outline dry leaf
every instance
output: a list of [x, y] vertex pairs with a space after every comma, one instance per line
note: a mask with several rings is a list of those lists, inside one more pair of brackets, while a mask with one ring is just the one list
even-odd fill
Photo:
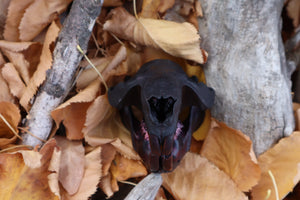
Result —
[[270, 169], [275, 178], [278, 189], [279, 197], [281, 199], [291, 191], [295, 185], [299, 182], [300, 178], [300, 159], [299, 155], [300, 149], [300, 132], [294, 132], [291, 136], [281, 139], [278, 144], [273, 147], [258, 157], [258, 162], [260, 167], [262, 171], [262, 175], [260, 180], [258, 184], [253, 188], [252, 193], [253, 199], [264, 199], [267, 193], [267, 189], [271, 189], [271, 197], [267, 200], [275, 200], [275, 193], [273, 184], [268, 172]]
[[[40, 52], [41, 45], [39, 43], [29, 42], [10, 42], [2, 40], [0, 42], [0, 48], [4, 55], [8, 58], [10, 62], [14, 64], [15, 68], [16, 68], [25, 84], [28, 84], [31, 74], [31, 68], [35, 66], [31, 66], [35, 64], [36, 64], [36, 58], [33, 57], [39, 56]], [[33, 56], [29, 56], [33, 54], [35, 55]]]
[[86, 113], [91, 103], [95, 98], [98, 92], [100, 85], [100, 80], [98, 79], [91, 84], [86, 88], [70, 99], [51, 112], [51, 117], [55, 120], [56, 124], [56, 128], [58, 129], [61, 122], [63, 123], [66, 129], [66, 134], [68, 139], [82, 139], [83, 137], [82, 129], [83, 129], [86, 118]]
[[104, 0], [103, 5], [101, 6], [106, 7], [113, 7], [122, 6], [123, 4], [122, 0]]
[[103, 192], [107, 195], [107, 198], [110, 198], [114, 193], [114, 192], [118, 191], [118, 188], [112, 188], [111, 179], [111, 174], [109, 173], [108, 175], [101, 177], [101, 180], [99, 186]]
[[59, 180], [62, 185], [67, 192], [71, 195], [75, 194], [77, 192], [84, 174], [84, 167], [85, 163], [84, 152], [84, 148], [81, 141], [72, 141], [68, 140], [63, 137], [59, 136], [55, 136], [58, 145], [61, 149], [61, 159], [59, 173]]
[[40, 58], [40, 62], [37, 67], [37, 69], [34, 73], [24, 92], [24, 94], [20, 100], [20, 104], [27, 110], [29, 109], [29, 105], [28, 104], [30, 100], [35, 94], [37, 90], [37, 89], [44, 81], [46, 77], [46, 71], [51, 68], [52, 64], [52, 51], [50, 50], [50, 46], [56, 39], [60, 30], [59, 25], [55, 22], [53, 22], [48, 29], [43, 46], [42, 51]]
[[293, 108], [295, 120], [295, 131], [299, 131], [300, 129], [300, 104], [298, 103], [293, 103]]
[[246, 200], [247, 198], [237, 187], [235, 183], [222, 171], [212, 164], [205, 158], [201, 157], [200, 155], [188, 152], [181, 161], [180, 165], [173, 171], [174, 172], [162, 174], [163, 180], [163, 185], [176, 199], [185, 200], [196, 200], [200, 199], [205, 200], [213, 200], [217, 199], [228, 200], [239, 200], [241, 199]]
[[294, 28], [297, 28], [299, 26], [300, 22], [300, 1], [298, 0], [289, 0], [287, 6], [287, 12], [289, 16], [293, 21]]
[[[93, 146], [97, 146], [103, 144], [112, 142], [116, 138], [120, 138], [127, 146], [131, 146], [131, 137], [129, 131], [124, 127], [118, 114], [116, 109], [113, 109], [109, 103], [106, 95], [102, 95], [97, 97], [90, 107], [88, 108], [86, 117], [85, 128], [82, 130], [84, 134], [85, 139], [89, 144]], [[103, 139], [108, 139], [104, 142]]]
[[[21, 153], [7, 154], [0, 154], [0, 189], [1, 187], [0, 199], [15, 199], [13, 200], [30, 199], [34, 200], [47, 199], [51, 200], [53, 199], [58, 200], [59, 198], [51, 192], [48, 182], [48, 175], [52, 173], [48, 170], [54, 149], [56, 148], [55, 140], [49, 140], [43, 147], [39, 152], [42, 156], [42, 159], [38, 156], [31, 156], [31, 158], [36, 158], [37, 160], [31, 162], [37, 163], [40, 159], [41, 164], [40, 167], [34, 168], [26, 165], [23, 160]], [[30, 166], [32, 164], [29, 162]]]
[[63, 199], [68, 200], [81, 200], [88, 199], [92, 194], [96, 192], [99, 181], [102, 174], [101, 169], [101, 162], [100, 157], [101, 151], [101, 147], [99, 147], [94, 150], [86, 155], [85, 158], [85, 168], [83, 178], [80, 185], [78, 192], [72, 196], [66, 193], [63, 194]]
[[164, 13], [169, 9], [173, 7], [175, 3], [175, 0], [164, 0], [163, 2], [162, 0], [158, 8], [158, 12], [160, 13]]
[[0, 102], [4, 101], [9, 102], [14, 102], [14, 98], [10, 92], [10, 90], [7, 84], [2, 75], [1, 70], [0, 72], [0, 86], [1, 90], [0, 95]]
[[186, 59], [195, 61], [199, 63], [204, 63], [207, 58], [207, 52], [206, 52], [200, 48], [200, 38], [195, 27], [189, 23], [178, 23], [170, 21], [141, 18], [137, 20], [122, 8], [120, 7], [115, 9], [111, 13], [111, 20], [106, 21], [103, 27], [104, 30], [109, 31], [121, 38], [143, 45], [150, 46], [161, 49], [170, 54], [176, 57], [180, 57]]
[[19, 30], [18, 28], [26, 8], [35, 0], [21, 0], [23, 1], [15, 0], [11, 0], [10, 4], [8, 8], [8, 12], [6, 22], [4, 33], [4, 36], [5, 40], [10, 41], [19, 41]]
[[24, 91], [25, 85], [22, 81], [17, 71], [12, 63], [6, 63], [2, 69], [2, 75], [4, 79], [5, 79], [9, 86], [11, 93], [18, 98], [20, 98], [22, 95]]
[[[21, 119], [20, 111], [18, 107], [14, 104], [9, 102], [0, 102], [0, 113], [3, 117], [17, 134], [19, 132], [17, 128], [18, 125]], [[0, 148], [4, 148], [3, 147], [16, 141], [17, 137], [15, 135], [5, 122], [0, 117]]]
[[58, 15], [64, 11], [72, 0], [38, 0], [40, 1], [35, 1], [31, 4], [26, 9], [19, 26], [20, 36], [20, 40], [23, 41], [29, 41], [33, 39], [35, 37], [49, 24], [53, 21], [58, 18]]
[[117, 181], [122, 181], [126, 180], [130, 178], [145, 176], [147, 175], [147, 171], [144, 165], [139, 161], [125, 158], [125, 157], [120, 154], [116, 154], [115, 158], [112, 164], [111, 163], [110, 171], [112, 176], [111, 179], [111, 184], [114, 185], [118, 188], [117, 183]]
[[240, 190], [245, 191], [249, 191], [252, 187], [258, 183], [260, 176], [260, 169], [257, 163], [252, 147], [252, 143], [248, 136], [245, 135], [241, 132], [228, 127], [224, 123], [218, 122], [212, 118], [211, 128], [205, 140], [200, 154], [216, 165], [220, 169], [229, 175], [231, 179], [235, 182]]
[[157, 0], [143, 0], [142, 10], [139, 14], [140, 17], [146, 18], [150, 18], [157, 19], [159, 16], [157, 12], [158, 12], [158, 8], [159, 8], [162, 3], [163, 5], [163, 1]]
[[113, 160], [114, 160], [116, 154], [116, 150], [113, 145], [112, 145], [108, 143], [108, 144], [101, 145], [102, 150], [101, 153], [101, 160], [103, 176], [105, 176], [109, 173], [109, 169]]

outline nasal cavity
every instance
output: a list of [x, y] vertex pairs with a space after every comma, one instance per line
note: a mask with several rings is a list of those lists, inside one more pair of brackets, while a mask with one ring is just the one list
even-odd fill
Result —
[[171, 97], [166, 98], [160, 97], [162, 98], [151, 97], [148, 101], [148, 102], [150, 106], [152, 116], [153, 116], [157, 119], [159, 123], [162, 123], [169, 117], [173, 114], [173, 110], [174, 104], [176, 101]]

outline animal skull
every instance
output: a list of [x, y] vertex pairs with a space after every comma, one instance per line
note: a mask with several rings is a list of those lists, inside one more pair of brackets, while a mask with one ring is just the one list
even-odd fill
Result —
[[[196, 77], [189, 78], [179, 65], [169, 60], [157, 59], [144, 64], [136, 74], [136, 75], [122, 82], [111, 88], [108, 92], [108, 96], [110, 104], [120, 110], [121, 117], [124, 124], [131, 132], [132, 143], [134, 148], [142, 158], [147, 168], [153, 172], [166, 172], [171, 171], [176, 168], [182, 158], [190, 147], [192, 132], [198, 128], [204, 119], [205, 109], [212, 107], [215, 95], [214, 90], [199, 82]], [[181, 121], [180, 116], [183, 111], [189, 109], [189, 113], [185, 119]], [[138, 110], [141, 114], [140, 118], [134, 113]]]

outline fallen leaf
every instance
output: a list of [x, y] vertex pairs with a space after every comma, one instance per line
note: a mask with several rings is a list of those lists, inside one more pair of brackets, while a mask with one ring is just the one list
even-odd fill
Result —
[[[7, 122], [16, 133], [18, 133], [19, 132], [17, 128], [18, 125], [21, 119], [20, 111], [18, 107], [14, 104], [9, 102], [0, 102], [0, 113]], [[0, 118], [0, 148], [4, 148], [3, 147], [16, 141], [17, 137], [16, 136], [7, 124]]]
[[287, 12], [289, 16], [293, 21], [294, 28], [297, 28], [299, 26], [300, 22], [300, 1], [298, 0], [289, 0], [287, 4]]
[[112, 145], [108, 143], [108, 144], [101, 145], [102, 150], [101, 153], [101, 157], [102, 171], [104, 176], [105, 176], [109, 173], [109, 169], [113, 160], [114, 160], [116, 153], [117, 153], [116, 150], [113, 145]]
[[77, 193], [73, 195], [72, 196], [66, 193], [63, 193], [63, 199], [68, 200], [81, 200], [88, 199], [92, 194], [96, 192], [97, 188], [101, 175], [102, 175], [100, 153], [101, 155], [101, 147], [98, 147], [89, 153], [85, 156], [85, 168], [83, 177]]
[[90, 107], [88, 108], [86, 118], [85, 126], [82, 131], [85, 139], [90, 145], [95, 146], [101, 145], [106, 143], [110, 143], [116, 138], [120, 138], [122, 142], [128, 146], [132, 146], [131, 141], [131, 137], [129, 131], [124, 127], [118, 114], [116, 109], [113, 109], [109, 103], [106, 95], [102, 95], [97, 97]]
[[130, 178], [134, 178], [138, 177], [145, 176], [147, 175], [147, 171], [144, 165], [139, 161], [126, 158], [120, 154], [116, 154], [115, 158], [112, 163], [110, 168], [111, 176], [112, 174], [111, 180], [111, 184], [114, 185], [118, 186], [117, 182], [126, 180]]
[[210, 110], [206, 110], [205, 112], [205, 116], [204, 120], [201, 125], [193, 134], [193, 139], [194, 137], [197, 141], [201, 140], [204, 140], [205, 139], [207, 135], [210, 130], [211, 124], [211, 117]]
[[37, 88], [43, 83], [46, 78], [46, 71], [51, 68], [52, 64], [52, 51], [50, 50], [50, 46], [56, 39], [60, 30], [60, 29], [59, 25], [55, 22], [53, 22], [48, 29], [43, 46], [42, 51], [40, 58], [40, 62], [37, 67], [37, 69], [34, 73], [29, 82], [25, 90], [21, 99], [20, 100], [20, 104], [28, 111], [29, 107], [29, 103], [30, 99], [34, 96], [37, 91]]
[[158, 13], [158, 9], [162, 3], [162, 1], [158, 0], [143, 0], [142, 9], [142, 10], [139, 14], [140, 17], [146, 18], [150, 18], [157, 19], [159, 17], [157, 11]]
[[33, 39], [35, 37], [49, 24], [53, 21], [58, 18], [58, 15], [62, 13], [67, 7], [72, 0], [38, 0], [40, 1], [35, 1], [28, 6], [30, 7], [26, 8], [26, 9], [19, 26], [20, 38], [21, 41], [29, 41]]
[[8, 58], [10, 62], [14, 64], [15, 68], [16, 68], [25, 84], [28, 84], [30, 79], [31, 71], [31, 63], [33, 59], [34, 64], [36, 59], [26, 55], [29, 54], [35, 54], [35, 56], [39, 56], [41, 46], [39, 43], [31, 42], [10, 42], [2, 40], [0, 40], [0, 48], [4, 55]]
[[[55, 140], [49, 140], [43, 147], [39, 152], [42, 157], [36, 156], [29, 156], [38, 160], [30, 160], [35, 163], [39, 161], [41, 162], [40, 168], [35, 165], [33, 169], [32, 163], [28, 162], [24, 163], [23, 158], [21, 153], [16, 153], [10, 154], [6, 153], [0, 154], [0, 188], [1, 192], [0, 195], [0, 199], [26, 199], [39, 200], [41, 199], [58, 200], [59, 198], [51, 192], [48, 182], [48, 175], [52, 173], [48, 170], [53, 154], [54, 149], [57, 148], [56, 145]], [[28, 167], [26, 163], [30, 165]], [[29, 159], [28, 157], [24, 159]]]
[[14, 98], [10, 92], [10, 90], [7, 84], [2, 75], [1, 70], [0, 72], [0, 86], [1, 90], [0, 95], [0, 102], [4, 101], [9, 102], [14, 102]]
[[59, 173], [59, 180], [62, 185], [67, 192], [71, 195], [75, 194], [77, 192], [84, 174], [84, 167], [85, 163], [84, 152], [84, 148], [82, 144], [82, 141], [71, 141], [63, 137], [59, 136], [55, 136], [57, 143], [61, 150], [61, 159]]
[[245, 135], [241, 132], [228, 127], [225, 124], [212, 119], [211, 126], [210, 130], [203, 144], [202, 149], [200, 154], [216, 165], [220, 169], [226, 173], [237, 185], [240, 190], [245, 191], [249, 191], [252, 187], [258, 183], [261, 173], [260, 169], [257, 163], [257, 161], [252, 148], [252, 143], [249, 137]]
[[122, 0], [104, 0], [103, 5], [101, 6], [106, 7], [113, 7], [122, 6], [123, 4]]
[[295, 120], [295, 131], [299, 131], [300, 129], [300, 104], [298, 103], [293, 103], [293, 108]]
[[12, 63], [7, 63], [3, 66], [2, 71], [2, 75], [3, 77], [6, 81], [7, 82], [11, 92], [15, 97], [19, 98], [22, 96], [25, 86], [25, 85], [22, 81], [17, 71]]
[[276, 184], [278, 188], [279, 198], [281, 199], [288, 194], [299, 181], [300, 179], [300, 159], [299, 155], [300, 149], [300, 132], [296, 131], [290, 136], [282, 139], [273, 147], [258, 157], [258, 162], [260, 167], [262, 171], [262, 175], [260, 180], [258, 184], [253, 188], [252, 193], [253, 199], [265, 199], [267, 192], [267, 190], [271, 189], [271, 195], [269, 200], [275, 200], [275, 193], [274, 186], [270, 177], [267, 171], [271, 171], [275, 178]]
[[195, 27], [189, 23], [178, 23], [171, 21], [150, 19], [144, 18], [139, 18], [138, 20], [131, 15], [123, 8], [119, 7], [111, 11], [111, 19], [106, 21], [103, 27], [104, 30], [109, 31], [119, 37], [132, 42], [143, 45], [150, 46], [161, 49], [170, 54], [174, 56], [183, 58], [195, 61], [199, 63], [204, 63], [207, 58], [207, 52], [206, 52], [200, 48], [200, 38]]
[[199, 200], [197, 199], [208, 200], [218, 199], [227, 200], [239, 200], [241, 199], [246, 200], [247, 198], [237, 187], [235, 183], [222, 171], [221, 171], [215, 166], [211, 163], [205, 158], [200, 156], [200, 155], [188, 152], [181, 161], [180, 165], [171, 173], [166, 173], [162, 174], [163, 180], [163, 185], [176, 199], [185, 200]]
[[163, 2], [162, 0], [158, 8], [158, 12], [160, 13], [164, 13], [169, 9], [173, 7], [175, 3], [175, 0], [164, 0]]
[[54, 119], [56, 124], [56, 128], [58, 129], [61, 122], [63, 123], [66, 129], [66, 134], [68, 139], [82, 139], [83, 137], [82, 129], [83, 129], [86, 118], [86, 113], [92, 101], [96, 98], [100, 85], [100, 79], [96, 80], [86, 88], [70, 99], [58, 107], [53, 111], [51, 113], [52, 118]]
[[110, 198], [114, 193], [114, 192], [118, 191], [118, 188], [112, 188], [111, 179], [111, 175], [110, 173], [105, 176], [101, 177], [101, 179], [99, 185], [99, 186], [104, 193], [106, 194], [107, 198]]
[[10, 41], [19, 41], [19, 32], [18, 28], [26, 8], [35, 0], [21, 0], [23, 1], [15, 0], [11, 0], [8, 8], [8, 12], [5, 26], [4, 35], [5, 40]]

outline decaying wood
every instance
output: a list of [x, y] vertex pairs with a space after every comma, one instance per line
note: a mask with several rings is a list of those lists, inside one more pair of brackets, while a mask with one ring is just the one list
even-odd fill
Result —
[[155, 197], [162, 183], [162, 178], [160, 174], [152, 173], [151, 173], [141, 181], [140, 181], [138, 185], [134, 187], [124, 200], [153, 200]]
[[212, 110], [212, 115], [219, 120], [223, 121], [233, 128], [241, 130], [250, 137], [253, 142], [255, 153], [260, 154], [266, 150], [280, 138], [288, 135], [292, 133], [294, 126], [290, 85], [290, 78], [287, 71], [284, 49], [280, 33], [281, 25], [280, 17], [284, 0], [262, 0], [249, 1], [227, 0], [222, 1], [216, 0], [207, 1], [201, 0], [201, 4], [203, 7], [204, 17], [199, 20], [199, 31], [202, 38], [202, 47], [209, 52], [209, 56], [208, 61], [205, 67], [205, 73], [208, 85], [216, 90], [216, 99], [215, 104]]
[[[52, 127], [53, 121], [49, 113], [54, 109], [62, 102], [68, 93], [72, 84], [78, 65], [82, 58], [82, 56], [75, 46], [79, 45], [86, 52], [88, 42], [95, 22], [101, 10], [103, 0], [96, 0], [92, 1], [88, 0], [74, 0], [74, 1], [69, 14], [64, 23], [58, 38], [53, 55], [53, 62], [52, 69], [47, 72], [47, 77], [45, 82], [41, 88], [27, 117], [27, 121], [24, 127], [29, 127], [29, 131], [41, 139], [46, 140], [48, 137]], [[26, 133], [22, 134], [22, 144], [34, 146], [42, 143], [40, 140]]]

